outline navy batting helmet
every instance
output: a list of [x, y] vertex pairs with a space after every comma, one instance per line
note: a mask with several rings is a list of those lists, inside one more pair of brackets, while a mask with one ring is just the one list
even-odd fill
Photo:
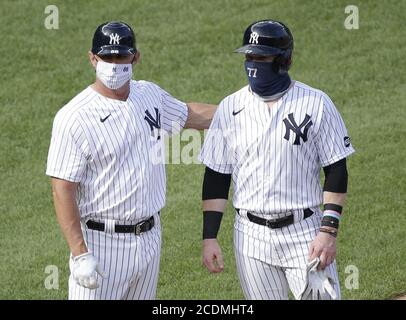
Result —
[[288, 27], [279, 21], [269, 20], [262, 20], [253, 23], [245, 30], [242, 47], [235, 50], [236, 53], [251, 54], [262, 56], [276, 56], [275, 60], [279, 65], [281, 71], [287, 71], [291, 64], [291, 59], [293, 48], [293, 37]]
[[125, 23], [121, 22], [117, 22], [113, 21], [104, 23], [97, 27], [93, 37], [92, 46], [92, 52], [99, 56], [116, 54], [117, 55], [128, 55], [137, 53], [134, 33], [130, 26]]

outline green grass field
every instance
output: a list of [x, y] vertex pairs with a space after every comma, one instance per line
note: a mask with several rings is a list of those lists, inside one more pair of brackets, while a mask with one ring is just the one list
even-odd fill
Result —
[[[231, 51], [240, 45], [244, 29], [251, 21], [267, 18], [280, 19], [288, 24], [295, 38], [294, 62], [291, 72], [293, 78], [323, 90], [329, 94], [342, 114], [357, 152], [349, 160], [349, 194], [338, 242], [338, 263], [344, 299], [390, 299], [406, 292], [406, 204], [405, 127], [406, 113], [406, 69], [404, 60], [406, 53], [404, 19], [406, 1], [268, 1], [196, 0], [140, 1], [86, 1], [2, 0], [0, 4], [2, 14], [0, 55], [1, 59], [0, 88], [0, 299], [67, 299], [68, 250], [55, 219], [48, 177], [44, 174], [53, 118], [58, 109], [94, 80], [94, 72], [88, 63], [87, 54], [95, 27], [107, 20], [124, 20], [135, 28], [142, 61], [135, 67], [133, 78], [153, 81], [181, 100], [215, 103], [246, 84], [242, 58]], [[233, 211], [229, 205], [219, 237], [224, 252], [226, 267], [222, 275], [209, 275], [200, 263], [201, 215], [200, 192], [203, 169], [202, 165], [167, 165], [168, 183], [167, 204], [162, 213], [163, 225], [163, 242], [158, 299], [243, 299], [236, 272], [232, 244]], [[45, 7], [52, 3], [59, 7], [59, 30], [49, 30], [44, 27]], [[359, 30], [344, 29], [345, 7], [351, 3], [359, 7]], [[44, 285], [46, 265], [56, 265], [59, 270], [59, 290], [47, 290]], [[346, 268], [351, 264], [359, 269], [359, 289], [345, 289]]]

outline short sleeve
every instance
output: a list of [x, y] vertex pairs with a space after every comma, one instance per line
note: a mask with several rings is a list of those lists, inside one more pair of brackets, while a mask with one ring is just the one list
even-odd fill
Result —
[[47, 164], [46, 175], [73, 182], [80, 182], [87, 164], [87, 161], [83, 151], [83, 146], [85, 143], [85, 138], [80, 126], [71, 119], [64, 118], [61, 114], [57, 114], [54, 121], [53, 125], [51, 141], [48, 155]]
[[199, 156], [199, 160], [208, 167], [213, 170], [220, 173], [227, 174], [231, 174], [233, 170], [233, 153], [231, 149], [227, 143], [225, 127], [224, 123], [224, 119], [222, 119], [222, 104], [220, 104], [214, 116], [209, 129], [205, 133], [205, 137], [202, 149]]
[[188, 115], [188, 108], [186, 103], [180, 101], [175, 98], [165, 91], [160, 88], [162, 97], [162, 129], [168, 133], [173, 134], [179, 133], [185, 125]]
[[320, 125], [316, 137], [316, 144], [319, 157], [322, 167], [330, 165], [346, 157], [355, 152], [343, 120], [340, 114], [333, 103], [328, 96], [323, 96], [323, 107]]

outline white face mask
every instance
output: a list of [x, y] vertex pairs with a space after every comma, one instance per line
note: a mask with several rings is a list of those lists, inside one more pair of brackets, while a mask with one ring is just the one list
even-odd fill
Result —
[[126, 82], [130, 80], [132, 76], [132, 64], [121, 64], [109, 63], [99, 60], [96, 67], [96, 77], [107, 87], [114, 90], [119, 88], [123, 86]]

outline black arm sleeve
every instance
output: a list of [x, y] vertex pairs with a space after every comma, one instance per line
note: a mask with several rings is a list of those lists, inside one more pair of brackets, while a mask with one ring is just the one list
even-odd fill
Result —
[[203, 239], [215, 239], [217, 236], [220, 227], [223, 214], [222, 212], [214, 211], [203, 211]]
[[348, 175], [346, 164], [346, 158], [323, 168], [325, 176], [325, 181], [323, 190], [325, 191], [339, 193], [347, 193]]
[[231, 174], [223, 174], [215, 171], [207, 167], [206, 166], [204, 177], [202, 192], [202, 200], [217, 199], [228, 199], [228, 195], [231, 181]]

